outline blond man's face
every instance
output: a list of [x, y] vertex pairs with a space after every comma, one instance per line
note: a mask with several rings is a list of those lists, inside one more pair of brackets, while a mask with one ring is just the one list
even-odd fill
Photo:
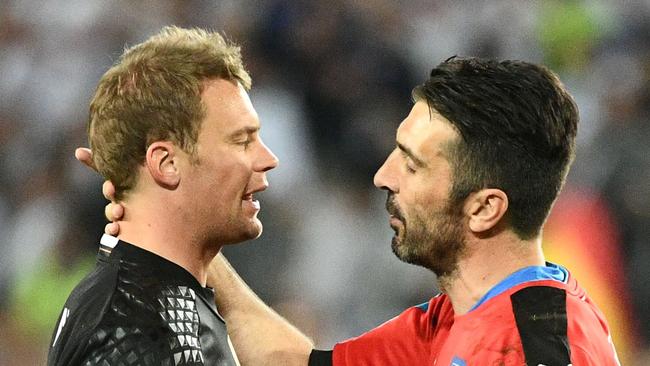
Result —
[[260, 124], [257, 114], [244, 88], [238, 83], [222, 79], [206, 81], [201, 97], [206, 109], [205, 117], [201, 124], [193, 163], [188, 166], [189, 173], [184, 187], [193, 220], [209, 241], [225, 244], [234, 243], [258, 237], [262, 231], [262, 222], [256, 217], [261, 207], [253, 195], [269, 186], [265, 172], [276, 167], [279, 161], [263, 142], [259, 134]]

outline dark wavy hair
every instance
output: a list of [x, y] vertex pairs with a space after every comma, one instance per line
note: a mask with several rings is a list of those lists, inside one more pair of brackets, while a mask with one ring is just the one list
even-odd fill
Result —
[[460, 203], [471, 193], [484, 188], [499, 188], [508, 195], [509, 207], [505, 217], [513, 231], [522, 239], [532, 238], [539, 233], [564, 182], [573, 157], [579, 116], [576, 104], [556, 75], [545, 67], [522, 61], [499, 61], [474, 58], [458, 58], [454, 57], [442, 63], [432, 70], [427, 81], [413, 90], [414, 100], [425, 100], [430, 107], [450, 121], [462, 137], [447, 147], [453, 172], [452, 203]]

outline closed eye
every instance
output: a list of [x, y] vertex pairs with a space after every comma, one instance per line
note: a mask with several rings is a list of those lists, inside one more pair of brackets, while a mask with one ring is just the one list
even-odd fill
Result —
[[423, 160], [417, 157], [411, 149], [404, 145], [398, 142], [397, 146], [401, 153], [406, 159], [410, 159], [417, 167], [426, 167], [426, 165]]
[[259, 129], [259, 126], [252, 127], [248, 126], [240, 129], [236, 131], [229, 135], [229, 140], [233, 143], [244, 147], [244, 150], [247, 150], [250, 144], [256, 140]]
[[249, 137], [249, 138], [244, 141], [236, 143], [239, 145], [243, 146], [245, 151], [246, 150], [247, 150], [249, 146], [253, 141], [253, 139]]
[[405, 164], [407, 172], [412, 174], [416, 173], [416, 169], [412, 168], [409, 163], [407, 163]]

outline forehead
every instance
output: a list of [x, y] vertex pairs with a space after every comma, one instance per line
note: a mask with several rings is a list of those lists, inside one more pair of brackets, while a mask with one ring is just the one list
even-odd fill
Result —
[[409, 114], [401, 123], [397, 131], [397, 142], [411, 149], [423, 159], [427, 161], [436, 156], [444, 153], [443, 148], [447, 142], [449, 142], [460, 137], [459, 133], [455, 130], [451, 123], [434, 109], [429, 107], [426, 101], [420, 100], [414, 105]]
[[236, 82], [223, 79], [206, 80], [201, 96], [202, 101], [206, 109], [206, 114], [205, 119], [218, 125], [220, 130], [225, 133], [245, 127], [259, 127], [259, 121], [257, 113], [252, 104], [248, 94], [241, 84]]

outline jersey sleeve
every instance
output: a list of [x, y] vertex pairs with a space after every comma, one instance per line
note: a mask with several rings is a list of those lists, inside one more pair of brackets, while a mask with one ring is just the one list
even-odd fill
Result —
[[431, 334], [430, 318], [427, 314], [425, 306], [410, 308], [396, 317], [358, 337], [336, 344], [333, 350], [332, 364], [338, 366], [367, 365], [410, 365], [428, 364], [430, 356], [429, 345]]

